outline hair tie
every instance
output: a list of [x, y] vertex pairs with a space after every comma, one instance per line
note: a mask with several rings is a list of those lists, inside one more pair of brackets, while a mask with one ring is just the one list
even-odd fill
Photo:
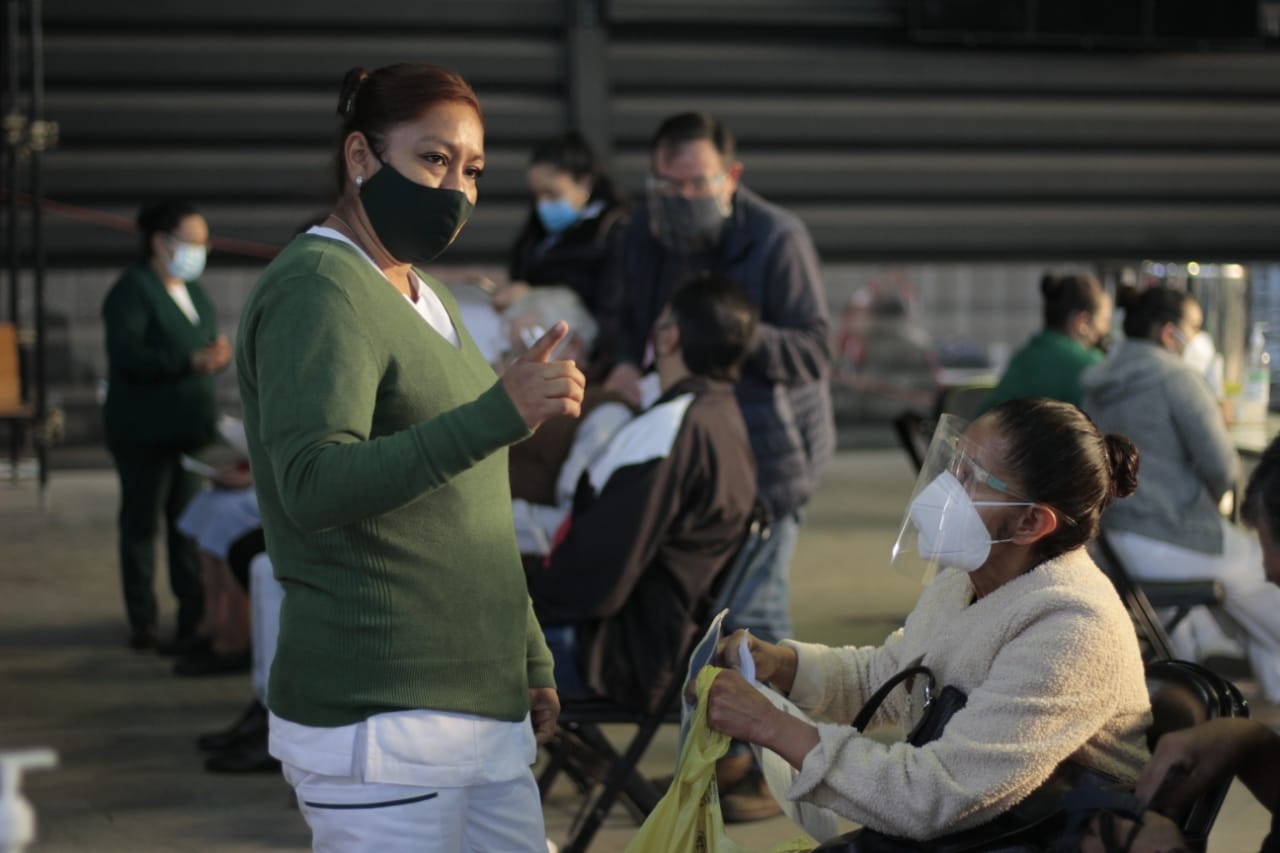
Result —
[[369, 73], [360, 68], [358, 71], [354, 72], [355, 79], [350, 85], [345, 97], [340, 105], [339, 114], [345, 119], [349, 118], [354, 112], [356, 99], [365, 81], [369, 78]]

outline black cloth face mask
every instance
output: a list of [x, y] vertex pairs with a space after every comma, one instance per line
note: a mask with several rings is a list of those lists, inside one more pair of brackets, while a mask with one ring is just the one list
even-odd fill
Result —
[[710, 197], [696, 197], [666, 196], [655, 193], [649, 193], [649, 223], [651, 232], [660, 245], [674, 253], [684, 255], [713, 251], [718, 248], [722, 240], [727, 220], [717, 199]]
[[419, 265], [433, 261], [453, 242], [471, 215], [474, 206], [464, 193], [456, 190], [424, 186], [408, 179], [387, 163], [378, 158], [383, 167], [360, 187], [359, 195], [366, 214], [380, 242], [396, 261]]

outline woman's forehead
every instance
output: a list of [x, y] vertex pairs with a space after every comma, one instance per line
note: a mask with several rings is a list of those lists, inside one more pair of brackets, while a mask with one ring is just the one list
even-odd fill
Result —
[[994, 472], [1006, 473], [1004, 465], [1005, 440], [997, 427], [995, 419], [989, 416], [982, 416], [969, 425], [958, 439], [956, 450]]

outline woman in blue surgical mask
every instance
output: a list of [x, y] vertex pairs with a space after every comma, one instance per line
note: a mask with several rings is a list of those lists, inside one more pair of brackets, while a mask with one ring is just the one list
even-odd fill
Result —
[[[737, 633], [721, 644], [720, 662], [738, 669], [748, 648], [757, 679], [790, 698], [801, 713], [786, 714], [735, 671], [721, 672], [711, 689], [707, 716], [712, 728], [772, 750], [796, 771], [785, 797], [814, 803], [881, 833], [922, 842], [918, 850], [943, 849], [936, 838], [990, 822], [1035, 792], [1056, 771], [1075, 784], [1085, 780], [1133, 785], [1147, 757], [1145, 735], [1150, 709], [1141, 656], [1129, 617], [1114, 588], [1085, 551], [1108, 504], [1136, 488], [1138, 455], [1130, 441], [1102, 433], [1074, 406], [1042, 397], [1002, 403], [969, 425], [945, 419], [928, 453], [892, 556], [896, 569], [906, 564], [929, 582], [903, 626], [878, 646], [836, 648], [790, 641], [774, 644]], [[920, 746], [865, 737], [849, 725], [862, 705], [890, 676], [918, 663], [932, 670], [940, 686], [954, 686], [968, 698], [936, 738]], [[876, 719], [911, 730], [922, 716], [924, 678], [890, 694]]]
[[574, 130], [540, 143], [534, 148], [526, 174], [531, 200], [531, 208], [510, 252], [509, 271], [510, 282], [492, 296], [495, 309], [502, 311], [531, 287], [560, 285], [574, 290], [600, 326], [598, 354], [608, 357], [608, 346], [616, 337], [617, 319], [621, 306], [620, 294], [605, 290], [611, 278], [603, 274], [618, 250], [626, 216], [625, 200], [582, 135]]
[[214, 375], [226, 367], [232, 354], [226, 338], [218, 333], [217, 312], [198, 281], [204, 269], [209, 237], [208, 223], [191, 204], [180, 201], [166, 201], [143, 206], [136, 219], [141, 241], [141, 261], [127, 269], [112, 287], [102, 307], [108, 359], [108, 383], [104, 411], [106, 440], [120, 476], [119, 557], [131, 648], [143, 650], [157, 646], [157, 605], [153, 586], [155, 537], [159, 518], [165, 519], [169, 581], [178, 602], [176, 641], [181, 645], [193, 639], [202, 626], [205, 605], [195, 547], [177, 529], [177, 519], [203, 482], [182, 468], [181, 455], [204, 446], [217, 436]]

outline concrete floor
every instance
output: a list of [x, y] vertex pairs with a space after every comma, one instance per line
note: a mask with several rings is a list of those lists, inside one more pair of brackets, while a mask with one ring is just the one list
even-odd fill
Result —
[[[179, 679], [170, 674], [168, 660], [127, 650], [114, 553], [115, 479], [110, 470], [55, 470], [47, 512], [41, 513], [34, 484], [0, 485], [0, 749], [52, 745], [61, 757], [58, 769], [32, 773], [25, 786], [39, 816], [37, 852], [86, 851], [304, 851], [309, 837], [285, 783], [276, 776], [228, 777], [204, 773], [193, 741], [198, 733], [226, 726], [251, 695], [246, 677]], [[917, 585], [888, 571], [885, 560], [914, 477], [899, 451], [869, 450], [841, 453], [830, 467], [822, 491], [810, 506], [793, 567], [793, 602], [798, 637], [830, 643], [874, 643], [899, 624], [919, 592]], [[1267, 826], [1267, 816], [1243, 789], [1234, 788], [1218, 821], [1209, 850], [1228, 853], [1256, 850]], [[729, 829], [736, 841], [755, 849], [795, 835], [796, 829], [783, 818]], [[566, 784], [555, 790], [545, 813], [550, 838], [562, 840], [577, 800]], [[618, 808], [591, 849], [620, 852], [636, 828]], [[675, 732], [665, 730], [648, 753], [644, 767], [655, 775], [672, 772]]]

